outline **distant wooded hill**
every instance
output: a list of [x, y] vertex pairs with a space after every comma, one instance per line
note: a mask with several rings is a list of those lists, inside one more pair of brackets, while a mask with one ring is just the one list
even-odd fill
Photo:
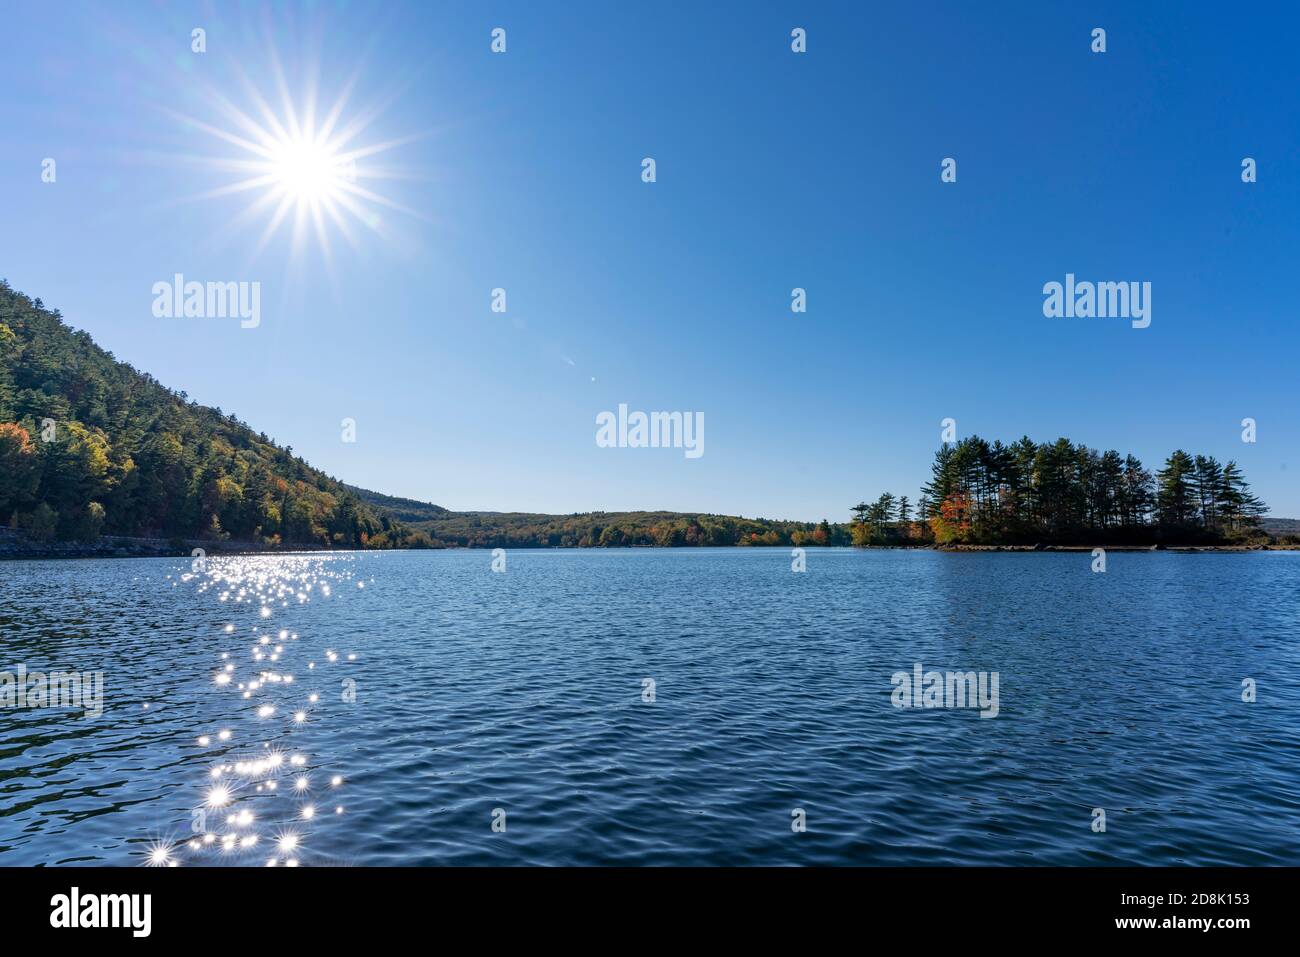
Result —
[[365, 503], [408, 524], [415, 533], [426, 535], [433, 547], [567, 547], [789, 545], [850, 544], [849, 532], [845, 525], [752, 519], [732, 516], [658, 511], [577, 513], [569, 515], [481, 511], [456, 513], [432, 504], [384, 495], [362, 488], [352, 488]]
[[1263, 517], [1259, 520], [1260, 528], [1271, 536], [1279, 538], [1289, 537], [1300, 538], [1300, 519]]

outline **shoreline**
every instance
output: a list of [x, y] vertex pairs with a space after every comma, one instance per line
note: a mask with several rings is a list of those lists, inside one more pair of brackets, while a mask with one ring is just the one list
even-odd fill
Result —
[[192, 558], [194, 549], [202, 549], [205, 556], [333, 551], [349, 550], [310, 544], [269, 545], [249, 542], [229, 542], [194, 539], [156, 539], [121, 536], [105, 536], [94, 542], [41, 542], [14, 535], [10, 529], [0, 529], [0, 562], [8, 560], [28, 560], [161, 557]]
[[[270, 554], [296, 554], [322, 552], [370, 553], [436, 551], [490, 551], [497, 547], [518, 551], [563, 550], [577, 549], [582, 546], [517, 545], [499, 546], [456, 546], [441, 548], [349, 548], [308, 543], [269, 544], [192, 539], [154, 539], [108, 536], [94, 542], [38, 542], [15, 535], [9, 529], [0, 529], [0, 561], [115, 558], [192, 558], [194, 549], [201, 549], [207, 557]], [[1259, 551], [1297, 551], [1300, 546], [1277, 543], [1184, 545], [1167, 545], [1156, 543], [1148, 545], [1061, 544], [1001, 545], [994, 544], [829, 546], [821, 545], [763, 545], [671, 546], [649, 545], [623, 546], [585, 546], [589, 550], [624, 548], [686, 551], [702, 547], [740, 549], [776, 549], [784, 551], [797, 547], [815, 551], [827, 548], [855, 548], [863, 551], [878, 550], [926, 551], [960, 553], [995, 552], [1048, 553], [1052, 552], [1089, 553], [1098, 548], [1111, 552], [1237, 553]]]

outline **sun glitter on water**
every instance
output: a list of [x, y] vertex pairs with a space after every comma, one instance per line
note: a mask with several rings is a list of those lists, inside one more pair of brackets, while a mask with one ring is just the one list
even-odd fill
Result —
[[[195, 729], [195, 742], [208, 759], [195, 836], [181, 844], [154, 842], [145, 853], [145, 864], [171, 867], [183, 862], [247, 864], [253, 854], [270, 866], [299, 866], [309, 852], [310, 829], [325, 826], [314, 804], [304, 800], [312, 789], [311, 773], [314, 767], [332, 789], [343, 789], [346, 779], [316, 763], [293, 736], [304, 732], [315, 718], [329, 713], [318, 688], [300, 687], [311, 679], [295, 680], [295, 667], [324, 653], [325, 667], [343, 669], [358, 659], [355, 651], [341, 654], [286, 626], [272, 630], [264, 615], [273, 605], [283, 609], [331, 598], [331, 586], [352, 581], [354, 559], [252, 556], [212, 559], [202, 571], [180, 575], [181, 583], [193, 587], [195, 598], [213, 595], [244, 622], [220, 625], [218, 642], [237, 644], [217, 651], [216, 687], [232, 695], [230, 717], [240, 724]], [[310, 660], [307, 669], [317, 681], [325, 678], [312, 668], [316, 660]], [[337, 820], [345, 809], [338, 804], [328, 820]], [[275, 847], [275, 856], [265, 858], [267, 844]]]

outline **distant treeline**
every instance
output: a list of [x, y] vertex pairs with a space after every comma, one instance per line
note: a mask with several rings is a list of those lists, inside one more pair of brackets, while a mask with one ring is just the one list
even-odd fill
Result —
[[973, 436], [937, 450], [930, 479], [915, 504], [887, 493], [872, 503], [862, 502], [852, 510], [851, 536], [855, 544], [1199, 544], [1242, 542], [1264, 539], [1258, 523], [1268, 508], [1253, 495], [1237, 463], [1176, 450], [1154, 474], [1134, 456], [1112, 451], [1102, 453], [1064, 438], [1040, 444], [1027, 437], [1008, 445]]
[[[777, 545], [848, 545], [850, 540], [846, 525], [749, 519], [722, 515], [663, 512], [585, 513], [562, 516], [524, 513], [446, 512], [443, 516], [415, 523], [415, 533], [426, 537], [433, 547], [485, 547], [489, 548], [658, 546], [663, 547]], [[413, 514], [414, 510], [407, 506], [399, 514]], [[368, 500], [372, 493], [362, 493]]]

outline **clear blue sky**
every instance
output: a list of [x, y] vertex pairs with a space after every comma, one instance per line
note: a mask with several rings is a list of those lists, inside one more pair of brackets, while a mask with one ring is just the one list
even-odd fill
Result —
[[[270, 17], [254, 4], [8, 2], [0, 45], [0, 275], [162, 382], [237, 415], [344, 481], [454, 507], [559, 512], [653, 508], [843, 521], [851, 504], [885, 490], [916, 496], [949, 415], [964, 436], [1058, 438], [1135, 453], [1154, 469], [1174, 447], [1238, 460], [1274, 515], [1300, 516], [1296, 293], [1300, 175], [1294, 8], [1197, 4], [522, 3], [280, 4]], [[183, 119], [228, 127], [211, 93], [251, 109], [240, 73], [275, 99], [271, 44], [297, 100], [315, 72], [324, 104], [358, 75], [344, 118], [384, 105], [357, 143], [422, 136], [357, 163], [363, 182], [407, 211], [369, 204], [382, 233], [359, 227], [353, 249], [332, 226], [333, 265], [313, 240], [294, 257], [288, 228], [253, 256], [265, 220], [230, 226], [258, 192], [196, 199], [241, 177], [204, 161], [242, 153]], [[1042, 285], [1070, 272], [1082, 279], [1151, 281], [1154, 321], [1142, 331], [1119, 319], [1044, 319]], [[262, 325], [153, 317], [151, 286], [179, 272], [191, 279], [262, 282]], [[618, 406], [704, 412], [706, 454], [595, 447], [595, 415]], [[958, 183], [940, 183], [942, 158], [958, 159]], [[507, 289], [508, 314], [489, 311], [492, 288]], [[1090, 29], [1107, 29], [1107, 53], [1090, 53]], [[807, 288], [807, 314], [789, 312], [794, 286]], [[341, 418], [357, 419], [358, 442], [340, 442]], [[808, 53], [790, 52], [794, 26], [808, 30]], [[1240, 182], [1244, 156], [1258, 160], [1258, 183]], [[191, 28], [207, 29], [207, 53], [190, 52]], [[491, 54], [489, 32], [507, 29], [507, 53]], [[1239, 422], [1258, 420], [1258, 443], [1243, 444]], [[657, 159], [657, 183], [640, 181], [644, 156]], [[41, 183], [42, 158], [57, 159], [57, 182]]]

